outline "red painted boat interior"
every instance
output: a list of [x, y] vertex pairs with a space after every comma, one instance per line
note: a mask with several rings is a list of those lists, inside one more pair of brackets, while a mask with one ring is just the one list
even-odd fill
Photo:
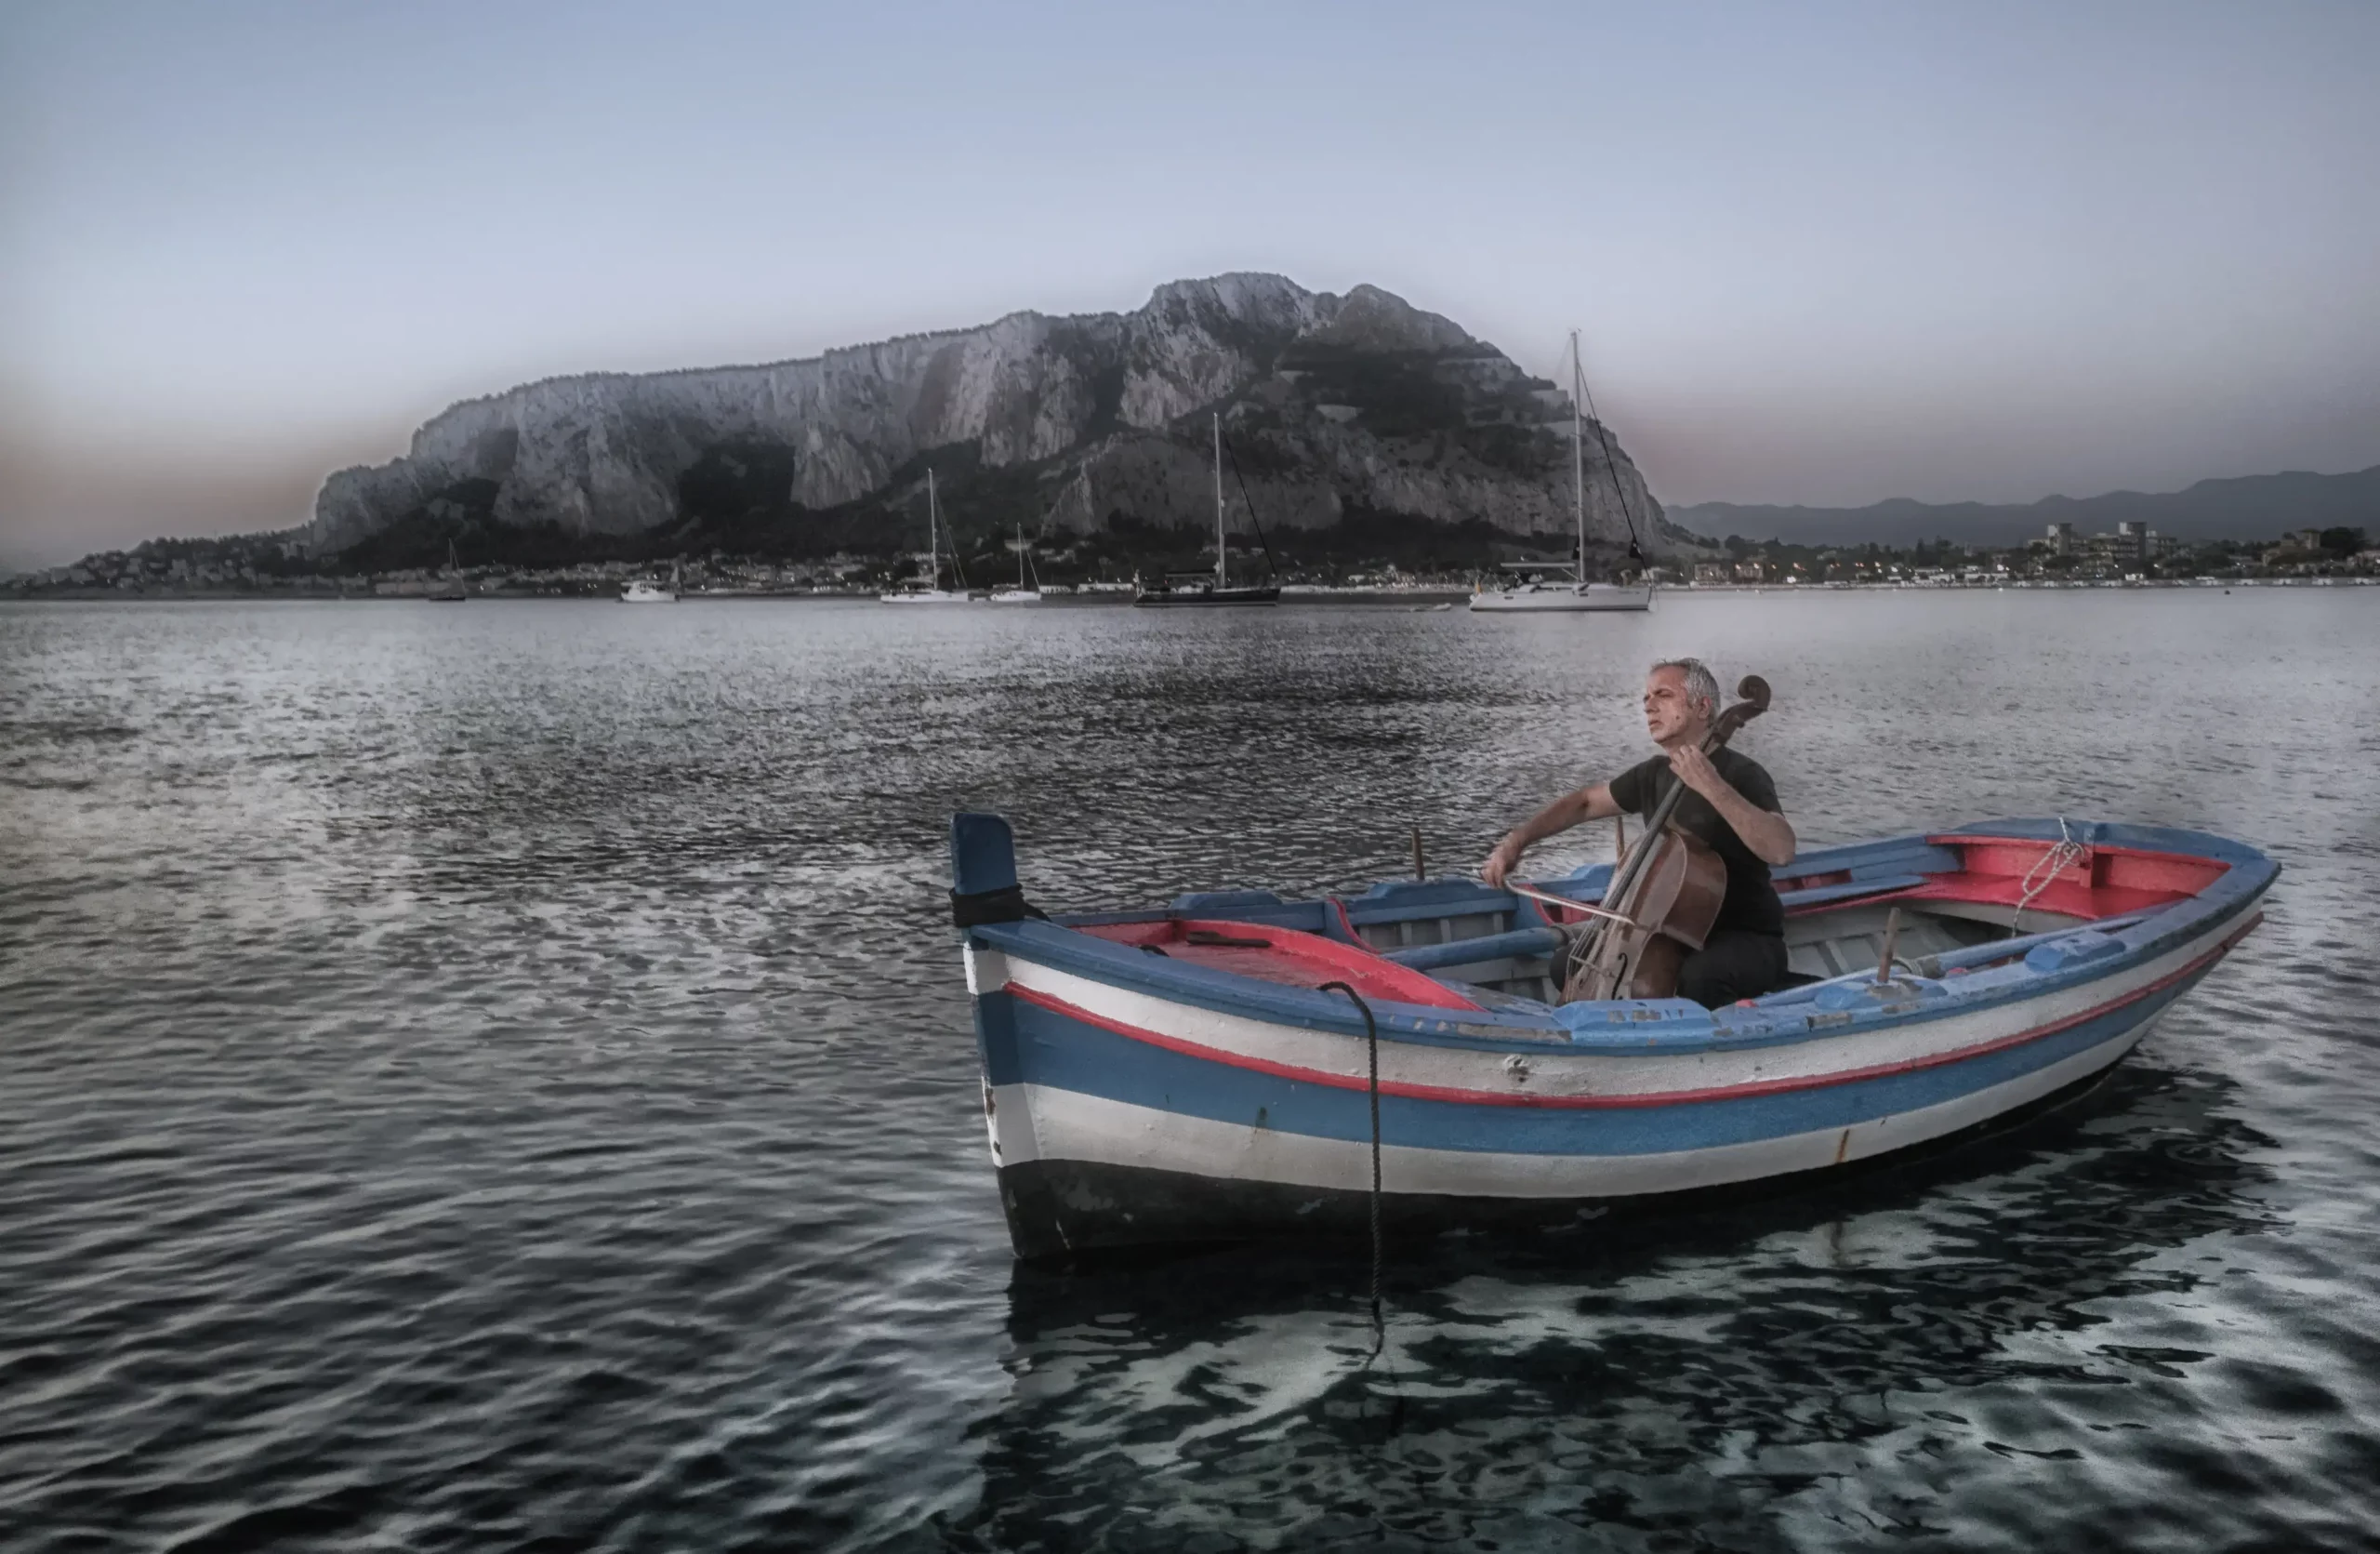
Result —
[[2034, 886], [2040, 887], [2030, 902], [2031, 909], [2090, 921], [2150, 910], [2195, 897], [2228, 870], [2228, 865], [2194, 856], [2109, 846], [2090, 846], [2053, 873], [2041, 868], [2056, 844], [2031, 839], [1960, 836], [1930, 836], [1929, 843], [1959, 853], [1963, 868], [1931, 875], [1926, 883], [1880, 896], [1877, 900], [1910, 901], [1937, 900], [2014, 906]]
[[1229, 920], [1168, 920], [1082, 926], [1078, 932], [1127, 947], [1157, 949], [1171, 961], [1307, 990], [1332, 980], [1348, 982], [1366, 999], [1472, 1011], [1481, 1007], [1431, 977], [1363, 949], [1299, 931]]

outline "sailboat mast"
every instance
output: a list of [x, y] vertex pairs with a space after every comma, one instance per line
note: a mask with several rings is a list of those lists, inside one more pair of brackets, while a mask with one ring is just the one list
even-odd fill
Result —
[[1582, 589], [1586, 584], [1584, 552], [1586, 535], [1583, 498], [1583, 413], [1582, 409], [1583, 378], [1580, 355], [1580, 331], [1574, 329], [1571, 333], [1574, 376], [1573, 398], [1574, 415], [1574, 505], [1578, 535], [1576, 577], [1579, 584]]
[[938, 538], [938, 514], [933, 471], [929, 467], [929, 507], [930, 576], [928, 587], [933, 590], [940, 590]]
[[1216, 413], [1213, 418], [1213, 446], [1214, 484], [1217, 521], [1218, 556], [1216, 574], [1216, 586], [1219, 591], [1226, 586], [1225, 564], [1226, 549], [1224, 526], [1225, 511], [1222, 479], [1222, 460], [1220, 438], [1220, 414]]

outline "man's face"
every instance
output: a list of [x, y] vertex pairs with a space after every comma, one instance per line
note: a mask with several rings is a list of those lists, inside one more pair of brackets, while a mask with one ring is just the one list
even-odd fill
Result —
[[1686, 691], [1684, 671], [1666, 667], [1650, 674], [1646, 683], [1643, 704], [1648, 733], [1656, 743], [1666, 744], [1696, 728], [1702, 722]]

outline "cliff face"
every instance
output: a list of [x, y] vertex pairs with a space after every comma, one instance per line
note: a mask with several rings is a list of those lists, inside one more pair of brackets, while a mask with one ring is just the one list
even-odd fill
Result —
[[[629, 534], [684, 518], [682, 481], [708, 453], [758, 445], [780, 449], [791, 468], [784, 498], [810, 512], [900, 498], [928, 460], [947, 477], [1002, 471], [1031, 473], [1019, 521], [1051, 531], [1085, 530], [1118, 518], [1166, 525], [1210, 523], [1213, 510], [1207, 412], [1219, 410], [1263, 522], [1322, 527], [1359, 511], [1448, 522], [1479, 519], [1513, 534], [1567, 530], [1572, 523], [1569, 400], [1454, 325], [1368, 286], [1340, 298], [1265, 274], [1230, 274], [1162, 286], [1138, 312], [1054, 318], [1019, 312], [976, 329], [899, 339], [769, 365], [551, 379], [455, 405], [418, 429], [404, 458], [329, 476], [303, 540], [311, 554], [337, 552], [411, 515], [438, 512], [459, 490], [494, 491], [491, 518], [505, 525], [556, 523], [574, 534]], [[1587, 436], [1590, 538], [1624, 546], [1629, 527], [1591, 423]], [[1616, 472], [1647, 554], [1673, 549], [1641, 478], [1622, 453]]]

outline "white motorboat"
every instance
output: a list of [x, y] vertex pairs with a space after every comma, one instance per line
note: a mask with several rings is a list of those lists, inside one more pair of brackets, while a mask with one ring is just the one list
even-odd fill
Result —
[[[1578, 332], [1572, 330], [1573, 384], [1574, 508], [1577, 528], [1577, 548], [1571, 560], [1504, 563], [1501, 569], [1514, 575], [1500, 587], [1481, 590], [1471, 598], [1469, 608], [1474, 612], [1644, 612], [1652, 608], [1652, 589], [1648, 586], [1589, 582], [1584, 572], [1587, 531], [1584, 511], [1583, 439], [1585, 391]], [[1611, 467], [1612, 481], [1625, 510], [1626, 497], [1615, 465]], [[1606, 444], [1606, 463], [1613, 457]]]
[[[938, 505], [933, 472], [928, 469], [930, 551], [924, 586], [889, 591], [879, 595], [879, 602], [906, 604], [963, 604], [975, 602], [965, 589], [963, 575], [959, 578], [962, 587], [956, 591], [942, 589], [938, 536], [939, 532]], [[958, 572], [958, 561], [954, 543], [953, 570]]]
[[674, 603], [679, 600], [681, 582], [681, 564], [674, 561], [669, 584], [666, 587], [649, 578], [636, 578], [631, 581], [621, 596], [622, 602], [631, 604]]

